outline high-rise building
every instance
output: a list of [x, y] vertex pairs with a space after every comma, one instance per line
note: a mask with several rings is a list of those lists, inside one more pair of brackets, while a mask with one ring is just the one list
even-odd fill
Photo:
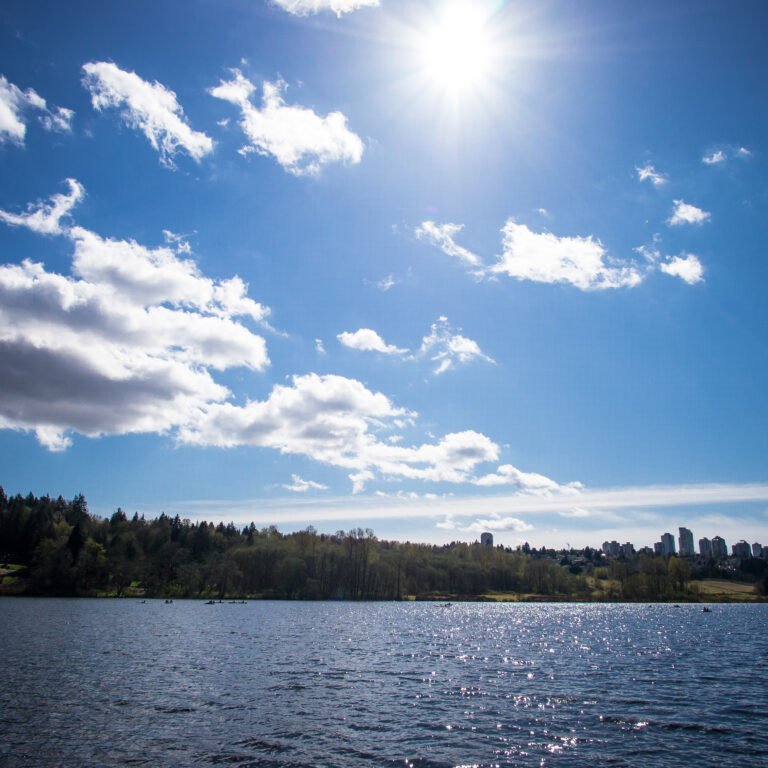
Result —
[[633, 558], [635, 554], [635, 549], [632, 543], [626, 541], [621, 547], [621, 555], [627, 559]]
[[655, 542], [653, 546], [653, 549], [654, 555], [662, 555], [663, 551], [663, 546], [661, 542]]
[[493, 534], [489, 532], [482, 532], [480, 538], [481, 544], [485, 546], [492, 547], [493, 545]]
[[678, 540], [679, 544], [679, 554], [683, 557], [691, 557], [695, 554], [694, 549], [694, 543], [692, 531], [684, 527], [680, 527]]
[[756, 558], [761, 558], [763, 546], [759, 543], [756, 542], [752, 544], [752, 556]]
[[712, 551], [712, 555], [715, 560], [725, 559], [728, 555], [726, 542], [722, 537], [716, 536], [711, 540]]
[[749, 558], [751, 555], [751, 547], [746, 541], [742, 540], [732, 546], [732, 552], [734, 557], [743, 558]]
[[670, 533], [664, 533], [661, 538], [662, 551], [662, 555], [666, 556], [675, 555], [675, 543], [674, 536]]
[[621, 546], [618, 542], [614, 540], [615, 541], [604, 541], [602, 545], [602, 551], [609, 557], [619, 557], [621, 553]]
[[702, 557], [708, 559], [713, 557], [712, 541], [705, 537], [700, 539], [699, 540], [699, 552]]

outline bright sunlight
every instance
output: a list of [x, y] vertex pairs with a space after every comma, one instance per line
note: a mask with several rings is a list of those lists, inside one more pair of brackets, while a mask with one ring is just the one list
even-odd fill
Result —
[[480, 3], [462, 2], [449, 4], [435, 23], [434, 27], [427, 32], [421, 44], [421, 53], [426, 74], [430, 81], [447, 90], [458, 92], [479, 84], [487, 77], [491, 55], [491, 40], [486, 26], [488, 19]]

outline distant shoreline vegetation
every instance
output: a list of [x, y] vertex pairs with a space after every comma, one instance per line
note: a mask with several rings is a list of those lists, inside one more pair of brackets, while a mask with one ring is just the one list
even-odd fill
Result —
[[515, 549], [457, 542], [444, 546], [378, 540], [369, 528], [323, 535], [312, 528], [284, 535], [273, 526], [264, 528], [195, 522], [165, 515], [149, 521], [135, 513], [131, 519], [119, 508], [108, 520], [90, 514], [82, 494], [70, 500], [31, 495], [8, 497], [0, 486], [0, 595], [223, 599], [574, 601], [625, 602], [638, 601], [663, 602], [768, 601], [768, 561], [757, 559], [744, 560], [738, 570], [725, 574], [714, 561], [704, 563], [674, 556], [644, 555], [631, 559], [608, 559], [597, 549], [560, 551], [526, 546]]

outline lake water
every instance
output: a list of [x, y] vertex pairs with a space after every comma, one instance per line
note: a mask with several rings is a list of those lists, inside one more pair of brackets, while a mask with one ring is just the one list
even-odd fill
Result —
[[768, 766], [768, 605], [717, 605], [707, 614], [698, 606], [626, 605], [335, 603], [261, 602], [207, 606], [201, 601], [57, 600], [0, 598], [0, 765], [15, 768], [61, 766], [248, 766], [270, 768], [388, 766], [427, 768], [466, 766], [759, 766]]

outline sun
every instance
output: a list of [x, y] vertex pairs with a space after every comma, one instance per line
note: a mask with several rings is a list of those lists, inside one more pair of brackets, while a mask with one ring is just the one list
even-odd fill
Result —
[[423, 73], [429, 81], [445, 90], [457, 93], [480, 84], [488, 77], [492, 53], [492, 41], [488, 26], [488, 17], [477, 2], [455, 2], [447, 5], [425, 32], [420, 45]]

